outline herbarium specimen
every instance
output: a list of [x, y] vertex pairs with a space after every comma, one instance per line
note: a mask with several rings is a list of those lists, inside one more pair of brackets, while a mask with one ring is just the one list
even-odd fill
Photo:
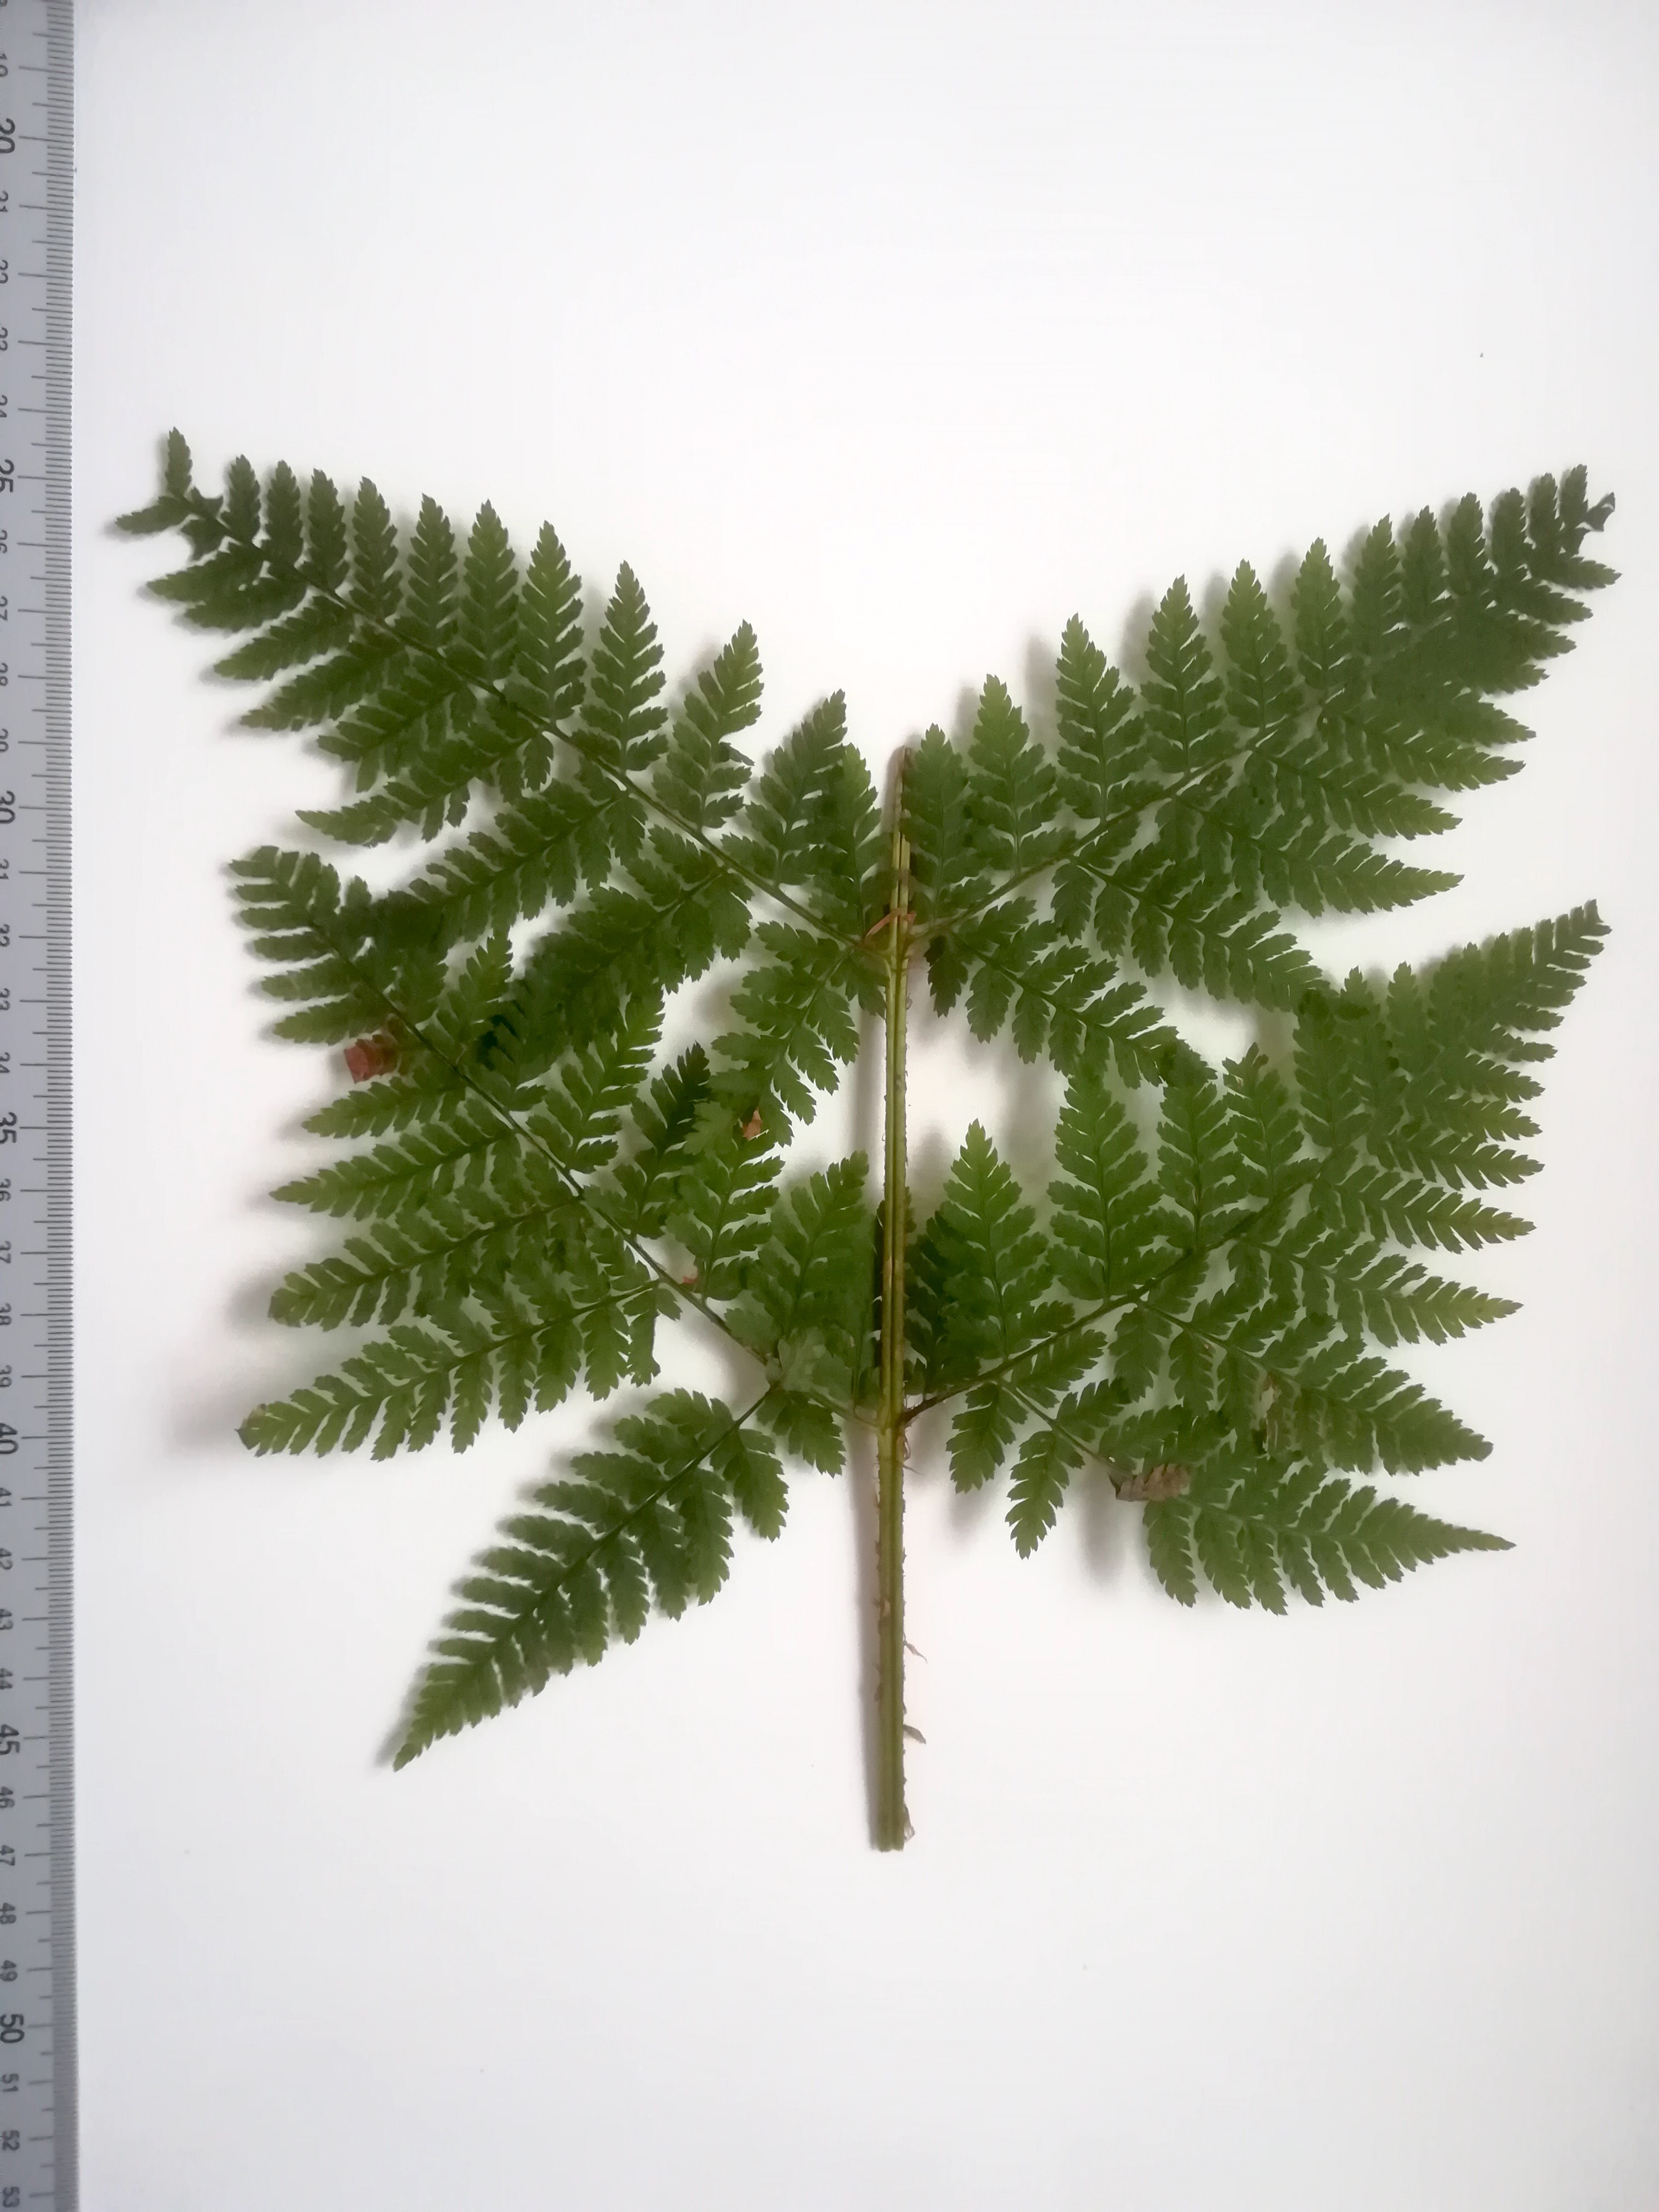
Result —
[[[731, 1565], [734, 1515], [775, 1537], [786, 1514], [785, 1462], [839, 1471], [850, 1427], [874, 1431], [879, 1481], [878, 1844], [905, 1841], [902, 1519], [908, 1431], [921, 1413], [951, 1407], [950, 1474], [965, 1490], [1007, 1474], [1008, 1522], [1023, 1554], [1043, 1540], [1085, 1462], [1142, 1508], [1151, 1563], [1170, 1595], [1191, 1605], [1202, 1579], [1237, 1606], [1349, 1597], [1446, 1553], [1504, 1546], [1349, 1479], [1485, 1457], [1488, 1444], [1381, 1355], [1395, 1344], [1453, 1337], [1512, 1308], [1409, 1255], [1514, 1238], [1528, 1224], [1490, 1197], [1527, 1176], [1537, 1065], [1604, 932], [1591, 903], [1374, 982], [1327, 979], [1285, 918], [1402, 907], [1455, 881], [1390, 849], [1452, 825], [1443, 799], [1509, 776], [1524, 730], [1498, 702], [1536, 683], [1611, 572], [1581, 550], [1613, 506], [1588, 498], [1584, 470], [1369, 531], [1344, 581], [1316, 542], [1281, 613], [1248, 564], [1235, 572], [1212, 641], [1178, 580], [1152, 617], [1139, 685], [1125, 681], [1074, 617], [1058, 650], [1051, 743], [991, 678], [964, 749], [934, 727], [896, 758], [886, 818], [837, 696], [817, 702], [759, 765], [741, 742], [760, 715], [761, 661], [747, 624], [672, 702], [646, 595], [625, 566], [596, 626], [550, 527], [521, 564], [488, 504], [463, 540], [430, 499], [404, 532], [376, 489], [232, 462], [222, 496], [201, 490], [175, 432], [158, 498], [122, 526], [183, 533], [191, 558], [152, 587], [203, 629], [244, 635], [217, 672], [276, 684], [244, 720], [259, 730], [315, 732], [356, 795], [301, 817], [316, 841], [374, 847], [412, 827], [427, 855], [410, 880], [378, 896], [309, 849], [260, 848], [234, 864], [235, 893], [287, 1038], [343, 1050], [345, 1085], [307, 1125], [349, 1149], [277, 1195], [356, 1224], [337, 1254], [289, 1274], [271, 1301], [282, 1323], [374, 1330], [331, 1373], [249, 1415], [240, 1433], [257, 1452], [468, 1446], [493, 1410], [510, 1429], [584, 1382], [595, 1396], [652, 1385], [664, 1326], [694, 1315], [740, 1348], [751, 1385], [726, 1402], [679, 1388], [646, 1395], [509, 1518], [467, 1577], [409, 1701], [397, 1764], [641, 1632], [653, 1601], [672, 1616], [716, 1593]], [[919, 964], [937, 1009], [1064, 1079], [1048, 1182], [1022, 1188], [989, 1131], [971, 1127], [929, 1218], [914, 1219], [906, 1178], [906, 994]], [[863, 1155], [790, 1178], [791, 1140], [858, 1056], [863, 1015], [885, 1034], [884, 1138], [878, 1198]], [[1151, 988], [1163, 979], [1273, 1015], [1294, 1045], [1212, 1066], [1177, 1031]], [[722, 963], [733, 979], [729, 1028], [673, 1055], [659, 1049], [666, 1002]]]

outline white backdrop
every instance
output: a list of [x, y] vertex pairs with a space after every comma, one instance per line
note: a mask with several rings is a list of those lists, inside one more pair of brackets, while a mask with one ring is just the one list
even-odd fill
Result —
[[[1653, 635], [1659, 589], [1659, 31], [1641, 5], [535, 5], [535, 0], [81, 0], [76, 262], [80, 1901], [88, 2212], [1644, 2212], [1659, 2200], [1659, 1815], [1650, 1387], [1656, 1156]], [[1525, 1302], [1416, 1370], [1493, 1440], [1486, 1464], [1419, 1479], [1426, 1506], [1514, 1539], [1504, 1557], [1461, 1559], [1351, 1607], [1244, 1616], [1171, 1607], [1152, 1583], [1131, 1510], [1083, 1490], [1032, 1562], [1001, 1526], [1002, 1501], [954, 1499], [934, 1459], [918, 1465], [909, 1519], [915, 1844], [900, 1858], [868, 1849], [860, 1711], [863, 1480], [802, 1476], [775, 1546], [747, 1539], [717, 1602], [395, 1776], [374, 1762], [452, 1580], [525, 1482], [592, 1429], [583, 1408], [538, 1419], [463, 1459], [254, 1460], [235, 1441], [251, 1404], [311, 1374], [331, 1347], [264, 1318], [276, 1274], [318, 1246], [312, 1224], [263, 1195], [310, 1157], [297, 1121], [331, 1080], [323, 1057], [271, 1042], [231, 920], [222, 864], [337, 790], [294, 743], [231, 728], [245, 698], [199, 678], [212, 647], [145, 600], [161, 556], [108, 519], [150, 495], [157, 438], [178, 423], [206, 479], [251, 456], [373, 477], [401, 507], [494, 500], [520, 541], [553, 518], [592, 587], [640, 571], [678, 675], [746, 617], [756, 623], [770, 738], [843, 685], [872, 762], [931, 720], [955, 722], [988, 669], [1030, 698], [1033, 663], [1079, 610], [1109, 651], [1178, 571], [1196, 597], [1247, 556], [1266, 574], [1322, 535], [1583, 461], [1620, 508], [1599, 550], [1624, 577], [1527, 702], [1528, 772], [1429, 854], [1460, 888], [1403, 915], [1341, 925], [1314, 948], [1339, 971], [1449, 945], [1599, 898], [1613, 926], [1547, 1076], [1535, 1234], [1473, 1271]], [[953, 1025], [919, 1018], [913, 1113], [925, 1188], [973, 1112], [1012, 1106]]]

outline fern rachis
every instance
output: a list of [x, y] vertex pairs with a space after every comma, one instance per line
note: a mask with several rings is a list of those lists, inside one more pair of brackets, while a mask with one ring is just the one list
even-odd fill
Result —
[[[574, 1386], [650, 1394], [509, 1519], [462, 1584], [404, 1718], [398, 1764], [641, 1631], [653, 1601], [672, 1615], [715, 1594], [730, 1566], [734, 1516], [774, 1537], [787, 1510], [786, 1461], [839, 1470], [849, 1421], [875, 1431], [879, 1480], [879, 1844], [904, 1841], [902, 1508], [908, 1431], [921, 1413], [951, 1407], [950, 1469], [964, 1488], [1007, 1474], [1011, 1530], [1022, 1554], [1042, 1541], [1085, 1463], [1142, 1509], [1153, 1570], [1182, 1603], [1206, 1583], [1236, 1605], [1347, 1598], [1452, 1552], [1504, 1547], [1358, 1480], [1486, 1456], [1487, 1444], [1382, 1355], [1396, 1344], [1456, 1336], [1512, 1309], [1421, 1261], [1522, 1234], [1506, 1194], [1529, 1173], [1536, 1066], [1604, 932], [1592, 904], [1376, 983], [1324, 978], [1286, 917], [1403, 906], [1455, 880], [1383, 849], [1449, 827], [1445, 797], [1510, 775], [1521, 727], [1496, 702], [1536, 682], [1610, 572], [1582, 551], [1613, 506], [1588, 501], [1583, 471], [1369, 533], [1346, 583], [1316, 544], [1282, 615], [1242, 564], [1212, 641], [1178, 581], [1152, 617], [1139, 690], [1110, 666], [1075, 617], [1061, 638], [1052, 746], [991, 678], [965, 750], [932, 729], [898, 761], [885, 819], [836, 697], [818, 703], [757, 769], [744, 742], [761, 711], [758, 647], [745, 624], [670, 709], [655, 625], [628, 568], [590, 635], [579, 580], [550, 528], [522, 565], [489, 506], [462, 542], [433, 501], [402, 532], [377, 491], [232, 463], [222, 497], [201, 491], [175, 433], [158, 499], [123, 526], [184, 533], [191, 557], [154, 587], [196, 624], [240, 636], [219, 672], [276, 686], [245, 719], [260, 729], [312, 731], [353, 781], [346, 804], [303, 817], [319, 839], [369, 847], [410, 829], [435, 850], [398, 889], [376, 896], [313, 852], [264, 848], [234, 865], [237, 899], [289, 1038], [343, 1049], [349, 1085], [310, 1124], [349, 1149], [278, 1195], [348, 1224], [339, 1252], [290, 1274], [271, 1302], [284, 1324], [377, 1332], [337, 1367], [243, 1424], [255, 1450], [465, 1449], [493, 1412], [514, 1429]], [[1050, 1181], [1026, 1189], [976, 1122], [928, 1219], [913, 1222], [905, 1172], [907, 995], [922, 972], [936, 1007], [1065, 1078]], [[879, 1204], [862, 1155], [791, 1178], [790, 1141], [857, 1055], [860, 1012], [882, 1015], [887, 1071]], [[1166, 972], [1188, 990], [1292, 1017], [1294, 1048], [1282, 1066], [1257, 1046], [1217, 1070], [1178, 1034], [1152, 988]], [[755, 1378], [732, 1403], [653, 1383], [659, 1331], [689, 1310], [725, 1333]], [[720, 963], [733, 976], [730, 1027], [677, 1054], [661, 1045], [669, 1002]], [[1157, 1134], [1125, 1102], [1150, 1086]]]

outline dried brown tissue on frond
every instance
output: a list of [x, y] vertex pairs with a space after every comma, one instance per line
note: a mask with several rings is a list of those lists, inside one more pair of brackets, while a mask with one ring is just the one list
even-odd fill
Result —
[[[674, 696], [642, 586], [624, 566], [591, 634], [580, 580], [550, 527], [522, 560], [487, 504], [463, 535], [430, 500], [404, 529], [376, 489], [233, 462], [222, 494], [202, 489], [175, 433], [157, 499], [123, 526], [183, 534], [190, 558], [153, 587], [194, 625], [237, 637], [217, 671], [270, 685], [245, 719], [255, 729], [308, 733], [347, 777], [342, 804], [301, 816], [314, 840], [349, 849], [412, 830], [427, 854], [392, 890], [374, 893], [313, 851], [264, 847], [234, 864], [234, 896], [287, 1038], [342, 1051], [342, 1089], [309, 1125], [343, 1149], [278, 1195], [347, 1224], [337, 1250], [281, 1283], [271, 1311], [284, 1324], [374, 1331], [348, 1358], [243, 1424], [254, 1450], [414, 1449], [555, 1409], [574, 1388], [634, 1394], [605, 1447], [568, 1455], [471, 1566], [410, 1698], [397, 1763], [505, 1706], [722, 1587], [736, 1555], [735, 1522], [777, 1535], [792, 1466], [838, 1472], [853, 1425], [883, 1440], [878, 1842], [904, 1841], [902, 1475], [917, 1414], [948, 1408], [950, 1474], [963, 1489], [1004, 1481], [1017, 1548], [1037, 1547], [1086, 1464], [1139, 1508], [1157, 1577], [1185, 1604], [1206, 1584], [1237, 1606], [1350, 1597], [1451, 1553], [1504, 1547], [1368, 1480], [1486, 1456], [1486, 1442], [1386, 1358], [1395, 1346], [1455, 1337], [1512, 1309], [1427, 1261], [1522, 1234], [1509, 1193], [1533, 1172], [1539, 1063], [1605, 932], [1592, 903], [1370, 982], [1325, 976], [1298, 939], [1297, 917], [1404, 907], [1456, 881], [1401, 852], [1453, 826], [1452, 800], [1514, 773], [1523, 729], [1504, 702], [1537, 682], [1613, 574], [1583, 550], [1613, 511], [1580, 471], [1370, 532], [1346, 580], [1316, 542], [1281, 613], [1241, 563], [1211, 637], [1177, 580], [1151, 618], [1141, 684], [1127, 683], [1074, 617], [1057, 654], [1055, 744], [1038, 743], [1007, 687], [988, 678], [965, 747], [932, 728], [907, 751], [885, 820], [837, 694], [814, 703], [758, 763], [761, 660], [748, 624]], [[905, 1170], [904, 1002], [921, 975], [938, 1012], [1064, 1079], [1048, 1176], [1023, 1186], [988, 1130], [973, 1126], [926, 1221], [912, 1220]], [[862, 1015], [884, 1017], [884, 1157], [791, 1173], [793, 1141], [856, 1060]], [[1289, 1018], [1291, 1050], [1209, 1065], [1159, 999], [1164, 982]], [[750, 1382], [728, 1401], [657, 1383], [661, 1333], [690, 1316], [721, 1332]], [[732, 984], [728, 1026], [678, 1054], [661, 1047], [669, 1002], [721, 963]]]

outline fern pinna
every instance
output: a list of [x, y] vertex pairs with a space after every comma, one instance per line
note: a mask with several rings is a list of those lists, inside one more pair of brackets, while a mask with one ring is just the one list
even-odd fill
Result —
[[[1211, 640], [1178, 580], [1152, 616], [1136, 688], [1073, 618], [1058, 652], [1053, 744], [990, 678], [965, 750], [934, 727], [899, 757], [886, 822], [836, 696], [815, 705], [757, 769], [744, 741], [760, 715], [761, 662], [746, 624], [672, 704], [645, 593], [624, 566], [595, 629], [562, 544], [548, 527], [522, 564], [489, 505], [462, 540], [431, 500], [404, 531], [377, 490], [232, 462], [222, 495], [202, 491], [174, 433], [159, 497], [122, 526], [183, 533], [191, 559], [153, 587], [201, 628], [243, 635], [217, 672], [276, 684], [244, 720], [261, 730], [307, 731], [349, 771], [352, 797], [301, 817], [319, 842], [373, 847], [412, 829], [429, 855], [401, 886], [378, 896], [309, 849], [260, 848], [234, 864], [235, 895], [287, 1038], [344, 1049], [345, 1087], [308, 1125], [348, 1149], [278, 1195], [355, 1224], [337, 1254], [289, 1275], [271, 1302], [281, 1322], [372, 1331], [339, 1365], [243, 1424], [255, 1451], [465, 1448], [493, 1411], [511, 1429], [571, 1391], [648, 1393], [509, 1519], [465, 1579], [407, 1705], [396, 1763], [510, 1704], [723, 1584], [737, 1516], [771, 1538], [786, 1516], [786, 1462], [840, 1470], [849, 1427], [873, 1430], [879, 1470], [878, 1844], [904, 1842], [902, 1519], [906, 1433], [921, 1413], [950, 1407], [950, 1472], [964, 1489], [1006, 1475], [1013, 1541], [1030, 1553], [1086, 1463], [1139, 1506], [1157, 1577], [1187, 1605], [1204, 1581], [1237, 1606], [1350, 1597], [1449, 1553], [1503, 1547], [1351, 1479], [1485, 1457], [1488, 1444], [1381, 1355], [1397, 1343], [1457, 1335], [1510, 1307], [1411, 1256], [1515, 1237], [1528, 1224], [1487, 1196], [1527, 1176], [1537, 1065], [1604, 932], [1593, 904], [1452, 953], [1429, 971], [1328, 980], [1285, 917], [1401, 907], [1452, 883], [1392, 849], [1452, 824], [1443, 798], [1510, 775], [1523, 728], [1496, 702], [1536, 682], [1610, 572], [1581, 550], [1613, 505], [1589, 500], [1583, 471], [1369, 532], [1344, 582], [1316, 542], [1281, 612], [1241, 564]], [[930, 1219], [914, 1223], [904, 1178], [906, 993], [918, 959], [938, 1009], [1055, 1066], [1066, 1086], [1047, 1185], [1023, 1188], [988, 1132], [971, 1127]], [[791, 1139], [857, 1056], [863, 1014], [885, 1024], [885, 1128], [879, 1200], [863, 1155], [790, 1179]], [[1178, 1034], [1152, 988], [1167, 974], [1186, 988], [1291, 1018], [1291, 1063], [1255, 1048], [1217, 1070]], [[728, 1401], [653, 1384], [660, 1328], [691, 1312], [739, 1347], [752, 1385]], [[732, 963], [730, 1027], [672, 1057], [659, 1048], [668, 1000], [719, 963]]]

